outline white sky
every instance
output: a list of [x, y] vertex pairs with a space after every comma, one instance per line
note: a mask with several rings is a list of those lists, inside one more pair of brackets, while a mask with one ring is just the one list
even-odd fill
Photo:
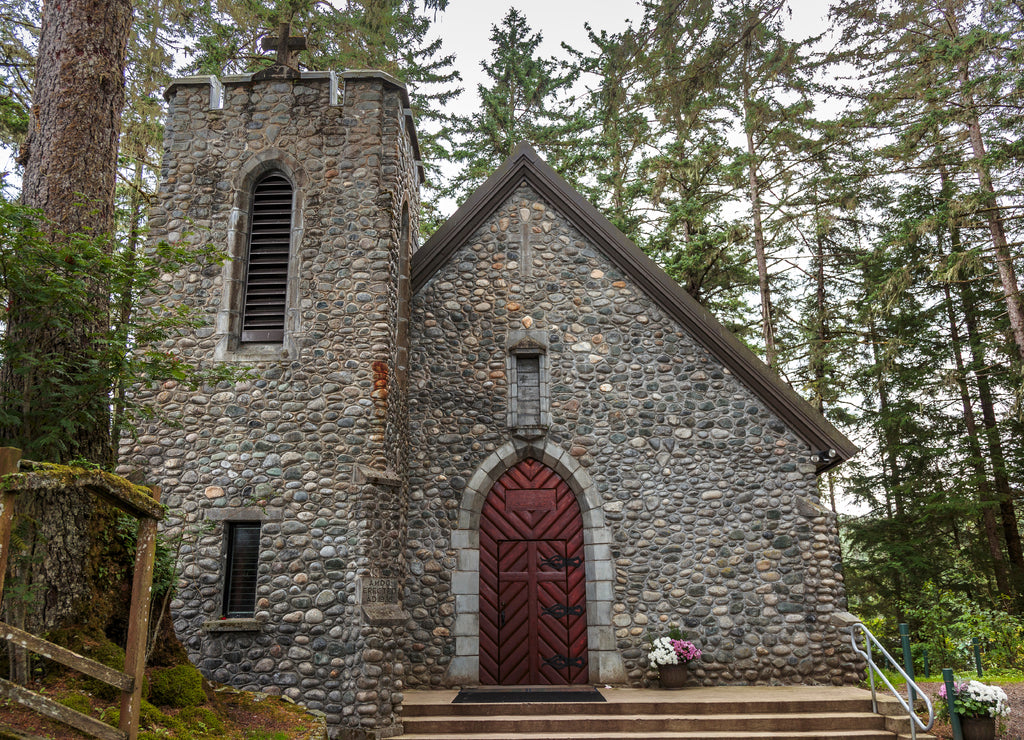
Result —
[[[543, 57], [564, 56], [560, 46], [563, 41], [586, 52], [591, 50], [583, 23], [589, 23], [595, 32], [606, 31], [613, 34], [623, 30], [629, 21], [637, 22], [644, 15], [639, 3], [628, 0], [525, 0], [490, 2], [478, 0], [450, 0], [447, 11], [439, 14], [431, 32], [444, 38], [444, 52], [457, 54], [457, 67], [462, 74], [464, 91], [457, 105], [461, 108], [475, 104], [476, 85], [485, 79], [480, 63], [491, 56], [491, 27], [499, 24], [510, 8], [514, 7], [525, 16], [530, 29], [542, 33], [543, 41], [539, 51]], [[790, 0], [792, 16], [788, 23], [793, 38], [803, 38], [821, 32], [825, 27], [829, 2], [822, 0]]]

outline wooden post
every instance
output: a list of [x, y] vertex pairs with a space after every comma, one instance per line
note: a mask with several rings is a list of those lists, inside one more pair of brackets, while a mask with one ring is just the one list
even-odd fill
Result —
[[[139, 731], [139, 719], [148, 634], [157, 526], [157, 519], [146, 517], [139, 520], [137, 539], [137, 549], [125, 657], [124, 671], [135, 679], [132, 690], [122, 692], [120, 711], [119, 729], [127, 733], [128, 740], [137, 740]], [[161, 492], [159, 487], [152, 487], [154, 501], [159, 501]]]
[[[0, 607], [2, 607], [5, 576], [9, 561], [11, 533], [16, 495], [7, 489], [0, 493]], [[9, 666], [9, 677], [13, 683], [23, 685], [27, 683], [28, 675], [28, 652], [22, 647], [11, 642], [8, 646]], [[22, 452], [19, 448], [3, 447], [0, 451], [0, 476], [17, 473]], [[23, 609], [10, 604], [8, 611], [12, 622], [22, 622]]]
[[[4, 581], [9, 557], [9, 550], [11, 530], [14, 510], [15, 494], [5, 490], [0, 493], [0, 605], [2, 605]], [[17, 472], [22, 451], [16, 448], [4, 447], [0, 449], [0, 476]]]

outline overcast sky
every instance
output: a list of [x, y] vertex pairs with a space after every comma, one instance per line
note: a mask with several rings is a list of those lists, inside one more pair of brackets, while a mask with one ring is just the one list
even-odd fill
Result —
[[[459, 106], [472, 106], [476, 99], [476, 85], [486, 79], [479, 63], [491, 55], [491, 27], [499, 24], [510, 8], [514, 7], [524, 15], [531, 29], [542, 34], [543, 40], [540, 52], [543, 56], [562, 56], [560, 45], [563, 41], [586, 52], [590, 50], [584, 23], [589, 23], [594, 30], [615, 33], [624, 29], [629, 21], [637, 22], [642, 16], [642, 10], [638, 3], [630, 0], [501, 0], [494, 2], [475, 0], [450, 0], [448, 8], [432, 26], [432, 31], [444, 39], [444, 51], [457, 54], [457, 67], [462, 74], [464, 91]], [[825, 28], [828, 3], [821, 0], [791, 0], [792, 16], [788, 23], [793, 38], [804, 37], [819, 33]]]

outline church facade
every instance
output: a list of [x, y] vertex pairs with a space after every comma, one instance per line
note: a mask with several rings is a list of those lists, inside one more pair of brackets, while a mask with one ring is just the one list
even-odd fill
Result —
[[124, 471], [141, 467], [162, 487], [169, 510], [163, 534], [178, 545], [180, 582], [171, 613], [191, 658], [209, 678], [247, 689], [284, 694], [326, 714], [333, 738], [378, 738], [400, 734], [403, 690], [488, 684], [607, 684], [644, 687], [657, 678], [646, 662], [647, 640], [679, 626], [704, 652], [690, 672], [699, 683], [851, 683], [859, 679], [848, 645], [841, 561], [834, 516], [817, 499], [816, 475], [854, 454], [855, 448], [573, 190], [524, 144], [424, 245], [416, 246], [421, 166], [408, 98], [403, 84], [379, 71], [184, 78], [170, 85], [163, 177], [150, 225], [153, 239], [219, 247], [226, 260], [200, 259], [167, 278], [162, 306], [189, 306], [209, 323], [162, 348], [200, 364], [229, 363], [248, 370], [240, 381], [191, 391], [171, 381], [137, 394], [163, 413], [120, 449]]

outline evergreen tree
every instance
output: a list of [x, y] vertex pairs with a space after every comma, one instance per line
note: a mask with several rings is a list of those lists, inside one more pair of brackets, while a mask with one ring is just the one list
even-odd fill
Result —
[[291, 21], [293, 30], [307, 36], [307, 50], [299, 53], [300, 62], [308, 69], [377, 69], [391, 74], [408, 86], [429, 188], [423, 199], [427, 211], [421, 221], [428, 223], [436, 220], [428, 206], [433, 201], [438, 164], [450, 157], [448, 143], [440, 133], [445, 118], [443, 106], [460, 93], [460, 74], [454, 68], [454, 56], [442, 52], [442, 39], [428, 39], [432, 16], [445, 10], [448, 0], [424, 0], [422, 10], [415, 0], [348, 0], [344, 3], [321, 3], [310, 0], [278, 0], [267, 4], [236, 0], [226, 0], [215, 9], [207, 5], [197, 7], [189, 17], [192, 41], [185, 46], [189, 59], [185, 73], [219, 75], [257, 71], [273, 62], [261, 46], [262, 38], [281, 21]]
[[491, 58], [481, 63], [490, 83], [478, 85], [479, 110], [455, 121], [447, 133], [455, 143], [451, 158], [461, 166], [458, 175], [453, 178], [446, 194], [460, 200], [475, 188], [508, 157], [520, 142], [527, 142], [534, 146], [550, 164], [571, 182], [576, 182], [577, 142], [573, 139], [583, 131], [582, 120], [569, 112], [573, 101], [568, 92], [577, 74], [571, 70], [561, 71], [557, 61], [538, 56], [537, 51], [543, 35], [531, 31], [525, 17], [514, 8], [509, 10], [499, 26], [492, 26], [491, 41], [493, 45]]

